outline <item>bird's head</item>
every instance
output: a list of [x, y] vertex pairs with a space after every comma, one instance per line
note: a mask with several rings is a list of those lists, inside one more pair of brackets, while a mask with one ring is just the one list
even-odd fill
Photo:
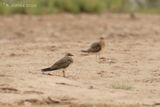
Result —
[[105, 46], [105, 38], [104, 37], [100, 37], [99, 40], [101, 41], [99, 41], [103, 49]]
[[101, 40], [102, 40], [106, 39], [103, 37], [98, 38]]
[[70, 53], [66, 53], [66, 56], [74, 56], [74, 55]]

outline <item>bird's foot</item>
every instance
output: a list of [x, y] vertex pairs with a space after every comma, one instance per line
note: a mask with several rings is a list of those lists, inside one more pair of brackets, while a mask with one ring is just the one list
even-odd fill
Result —
[[100, 57], [100, 59], [105, 60], [106, 60], [106, 57]]
[[46, 73], [42, 72], [43, 75], [47, 75], [52, 76], [54, 75], [50, 73]]
[[104, 57], [100, 57], [98, 61], [98, 63], [105, 63], [106, 62], [106, 58]]
[[109, 58], [111, 59], [107, 58], [107, 62], [110, 64], [116, 63], [116, 60], [111, 58]]

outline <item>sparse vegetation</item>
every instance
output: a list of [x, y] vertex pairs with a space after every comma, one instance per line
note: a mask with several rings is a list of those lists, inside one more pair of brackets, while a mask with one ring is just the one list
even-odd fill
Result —
[[156, 13], [160, 13], [159, 9], [159, 5], [158, 5], [155, 3], [149, 3], [155, 6], [141, 6], [138, 8], [131, 9], [133, 4], [129, 3], [129, 0], [12, 0], [12, 2], [8, 2], [8, 0], [0, 0], [0, 14], [12, 14], [16, 13], [25, 14], [43, 14], [56, 13], [63, 12], [78, 13], [82, 12], [91, 13], [100, 13], [109, 11], [110, 12], [128, 12], [132, 10], [132, 11], [147, 12]]
[[132, 90], [133, 88], [133, 87], [126, 83], [121, 83], [117, 82], [113, 84], [110, 86], [114, 89], [118, 89], [127, 90]]

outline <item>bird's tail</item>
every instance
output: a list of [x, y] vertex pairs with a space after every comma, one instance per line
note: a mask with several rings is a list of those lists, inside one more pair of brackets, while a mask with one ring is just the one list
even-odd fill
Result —
[[44, 72], [51, 71], [53, 70], [50, 66], [49, 68], [45, 68], [40, 71]]
[[89, 53], [88, 52], [90, 51], [86, 50], [81, 50], [81, 52]]

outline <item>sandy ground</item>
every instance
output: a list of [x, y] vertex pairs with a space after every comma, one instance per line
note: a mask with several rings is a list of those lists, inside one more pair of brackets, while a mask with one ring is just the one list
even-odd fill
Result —
[[[160, 16], [142, 15], [138, 15], [138, 18], [134, 20], [130, 19], [127, 15], [116, 15], [112, 14], [92, 15], [80, 14], [82, 15], [58, 14], [59, 15], [37, 16], [21, 16], [17, 15], [13, 16], [0, 16], [0, 93], [0, 107], [19, 107], [23, 106], [32, 107], [54, 107], [52, 106], [61, 107], [95, 107], [160, 107]], [[40, 72], [41, 69], [52, 65], [55, 61], [64, 56], [65, 52], [70, 52], [74, 54], [74, 62], [67, 70], [67, 78], [63, 78], [61, 71], [52, 72], [52, 75], [45, 75]], [[106, 47], [102, 55], [107, 60], [100, 63], [97, 62], [95, 55], [89, 55], [85, 56], [81, 54], [80, 50], [85, 49], [93, 42], [97, 40], [102, 34], [106, 39]]]

